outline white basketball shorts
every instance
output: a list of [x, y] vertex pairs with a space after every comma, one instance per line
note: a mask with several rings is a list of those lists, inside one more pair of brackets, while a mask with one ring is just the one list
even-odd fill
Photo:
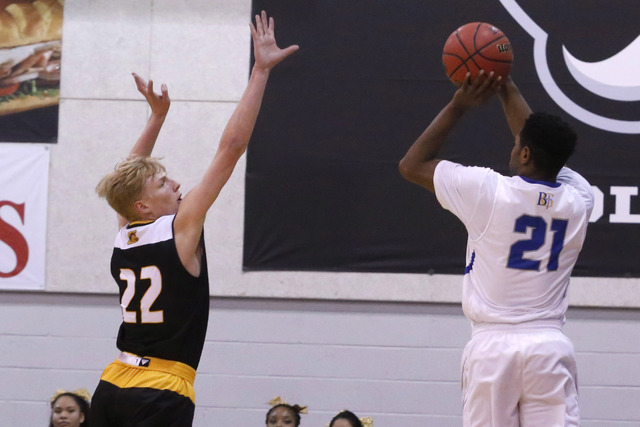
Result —
[[577, 386], [577, 375], [574, 349], [570, 340], [562, 333], [561, 326], [541, 325], [531, 321], [532, 324], [476, 326], [471, 339], [464, 349], [462, 362], [463, 421], [464, 427], [559, 427], [580, 425]]

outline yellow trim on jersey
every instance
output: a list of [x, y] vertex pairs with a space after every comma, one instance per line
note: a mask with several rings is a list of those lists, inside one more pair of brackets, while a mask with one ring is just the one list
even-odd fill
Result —
[[195, 404], [195, 392], [193, 387], [196, 371], [188, 365], [179, 362], [150, 357], [144, 357], [149, 360], [149, 366], [134, 366], [124, 363], [117, 359], [105, 368], [101, 377], [101, 380], [108, 382], [120, 388], [149, 388], [161, 390], [169, 390], [189, 398]]
[[136, 226], [145, 225], [153, 223], [153, 222], [157, 220], [139, 220], [135, 221], [131, 221], [128, 225], [127, 223], [127, 227], [131, 227]]

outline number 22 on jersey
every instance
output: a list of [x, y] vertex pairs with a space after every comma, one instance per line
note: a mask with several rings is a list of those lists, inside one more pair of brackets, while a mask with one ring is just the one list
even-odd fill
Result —
[[526, 233], [529, 228], [532, 229], [530, 238], [517, 241], [511, 246], [508, 260], [507, 267], [518, 269], [539, 271], [540, 267], [541, 261], [532, 259], [525, 258], [525, 252], [534, 251], [538, 250], [544, 244], [548, 234], [552, 234], [552, 241], [547, 268], [548, 271], [556, 271], [558, 268], [559, 255], [563, 248], [568, 221], [561, 219], [553, 219], [548, 231], [547, 229], [548, 225], [544, 218], [537, 216], [523, 215], [515, 220], [514, 232], [519, 233]]
[[[140, 300], [140, 323], [163, 323], [163, 310], [151, 311], [151, 307], [160, 294], [162, 287], [162, 276], [160, 270], [155, 266], [145, 266], [140, 271], [140, 280], [146, 279], [150, 280], [150, 285]], [[127, 285], [121, 299], [121, 304], [123, 315], [123, 321], [126, 323], [138, 323], [137, 312], [131, 309], [135, 307], [130, 307], [136, 291], [136, 276], [133, 270], [124, 268], [120, 270], [120, 279], [126, 281]]]

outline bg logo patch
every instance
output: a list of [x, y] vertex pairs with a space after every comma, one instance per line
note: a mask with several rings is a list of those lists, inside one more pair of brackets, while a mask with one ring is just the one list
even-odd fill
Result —
[[581, 1], [555, 2], [526, 2], [515, 0], [499, 0], [513, 17], [534, 39], [533, 53], [536, 70], [540, 81], [551, 98], [565, 111], [577, 119], [596, 128], [622, 134], [640, 134], [640, 31], [638, 25], [640, 21], [640, 9], [635, 1], [615, 2], [612, 6], [604, 3], [599, 8]]

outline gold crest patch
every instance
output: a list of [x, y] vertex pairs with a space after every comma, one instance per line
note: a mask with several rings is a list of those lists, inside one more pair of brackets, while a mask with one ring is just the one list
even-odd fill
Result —
[[128, 245], [134, 244], [135, 243], [139, 241], [139, 239], [136, 234], [136, 230], [135, 230], [128, 232]]

